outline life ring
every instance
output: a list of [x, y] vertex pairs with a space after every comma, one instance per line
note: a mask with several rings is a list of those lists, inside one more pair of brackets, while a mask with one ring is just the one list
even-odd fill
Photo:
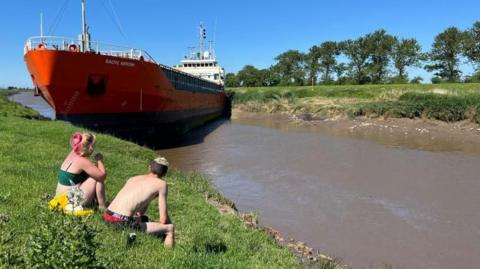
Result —
[[70, 44], [69, 47], [68, 46], [70, 52], [77, 52], [77, 46], [74, 44]]
[[46, 45], [43, 43], [39, 43], [38, 45], [38, 49], [43, 50], [45, 50], [46, 49]]

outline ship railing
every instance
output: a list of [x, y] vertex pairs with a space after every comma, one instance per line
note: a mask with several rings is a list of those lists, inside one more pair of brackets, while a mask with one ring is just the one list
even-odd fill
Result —
[[218, 84], [218, 85], [223, 86], [223, 84], [220, 80], [220, 82], [217, 82], [203, 78], [200, 76], [189, 73], [176, 68], [173, 68], [169, 66], [161, 64], [157, 64], [161, 67], [167, 70], [169, 70], [187, 76], [204, 81], [206, 82]]
[[36, 50], [52, 50], [67, 51], [89, 53], [93, 53], [103, 55], [146, 61], [156, 63], [156, 62], [146, 51], [125, 46], [118, 45], [95, 41], [90, 41], [84, 49], [82, 40], [65, 37], [49, 36], [36, 36], [28, 39], [24, 48], [24, 55], [29, 51]]

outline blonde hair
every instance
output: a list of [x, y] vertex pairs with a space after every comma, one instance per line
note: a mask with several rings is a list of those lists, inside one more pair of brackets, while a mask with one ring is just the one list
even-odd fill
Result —
[[77, 154], [81, 156], [87, 156], [91, 155], [93, 152], [92, 147], [96, 140], [96, 138], [94, 134], [85, 132], [86, 133], [82, 133], [76, 132], [78, 133], [74, 133], [70, 141], [73, 151]]
[[154, 173], [155, 174], [159, 177], [162, 177], [167, 173], [169, 164], [165, 157], [159, 157], [150, 162], [150, 172]]

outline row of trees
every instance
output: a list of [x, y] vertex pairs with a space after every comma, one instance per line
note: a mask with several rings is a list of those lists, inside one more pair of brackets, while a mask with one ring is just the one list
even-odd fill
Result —
[[462, 73], [459, 66], [463, 61], [473, 64], [477, 72], [470, 76], [466, 77], [465, 81], [480, 81], [480, 21], [476, 21], [470, 29], [462, 31], [455, 27], [451, 27], [436, 36], [430, 51], [425, 53], [415, 38], [405, 39], [390, 35], [385, 30], [381, 29], [354, 40], [348, 40], [339, 42], [329, 41], [311, 47], [307, 53], [303, 53], [297, 50], [289, 50], [275, 57], [276, 63], [269, 68], [259, 69], [251, 65], [247, 65], [236, 74], [230, 72], [226, 76], [226, 87], [246, 87], [288, 85], [337, 84], [367, 84], [421, 82], [422, 77], [415, 77], [409, 81], [407, 70], [410, 67], [421, 67], [430, 72], [435, 72], [431, 82], [460, 82]]

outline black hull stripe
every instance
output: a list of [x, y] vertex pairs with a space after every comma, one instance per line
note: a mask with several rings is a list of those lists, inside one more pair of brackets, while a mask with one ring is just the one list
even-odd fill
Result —
[[117, 132], [122, 131], [146, 130], [161, 129], [164, 131], [172, 131], [172, 129], [190, 129], [189, 126], [195, 127], [196, 122], [202, 122], [202, 119], [211, 119], [219, 116], [224, 112], [222, 108], [207, 108], [203, 109], [186, 110], [178, 111], [154, 112], [119, 113], [84, 114], [57, 114], [56, 119], [66, 121], [79, 125], [96, 130]]

